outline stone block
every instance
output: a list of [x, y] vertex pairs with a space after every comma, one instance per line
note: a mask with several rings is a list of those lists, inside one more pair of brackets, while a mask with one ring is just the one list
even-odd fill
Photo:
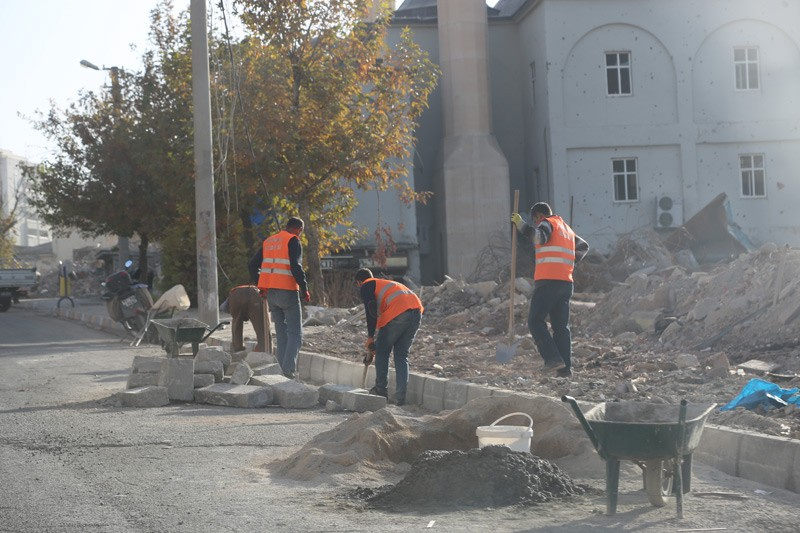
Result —
[[194, 368], [194, 372], [198, 374], [210, 374], [214, 376], [217, 383], [223, 382], [224, 372], [224, 367], [221, 361], [195, 361]]
[[341, 405], [343, 402], [343, 395], [345, 392], [357, 390], [359, 391], [368, 392], [364, 389], [358, 389], [352, 386], [337, 384], [329, 384], [322, 385], [318, 390], [319, 404], [325, 405], [329, 401], [333, 401]]
[[118, 394], [118, 396], [123, 406], [130, 407], [157, 407], [169, 404], [169, 398], [167, 388], [158, 386], [149, 386], [126, 390]]
[[265, 386], [270, 388], [277, 384], [286, 382], [291, 380], [281, 374], [274, 374], [270, 375], [265, 375], [255, 376], [251, 377], [250, 384], [255, 385]]
[[423, 408], [438, 412], [444, 409], [444, 405], [445, 389], [447, 381], [446, 379], [432, 376], [426, 376], [423, 387], [423, 396], [421, 404]]
[[162, 364], [158, 385], [167, 388], [169, 400], [186, 401], [193, 401], [194, 397], [194, 360], [191, 358], [164, 358]]
[[793, 468], [796, 454], [800, 453], [800, 442], [790, 439], [762, 435], [747, 431], [742, 431], [738, 460], [738, 476], [754, 481], [783, 489], [796, 490]]
[[310, 379], [311, 373], [311, 362], [313, 355], [307, 352], [303, 352], [301, 351], [298, 355], [296, 370], [299, 378], [307, 380]]
[[755, 359], [753, 359], [737, 365], [738, 368], [748, 373], [759, 375], [772, 372], [780, 366], [778, 364], [770, 363]]
[[232, 352], [231, 353], [231, 363], [244, 361], [246, 359], [248, 352], [243, 350], [242, 351]]
[[251, 385], [237, 385], [217, 383], [213, 385], [195, 390], [195, 402], [223, 406], [245, 408], [256, 408], [265, 407], [272, 404], [273, 396], [273, 392], [270, 387]]
[[719, 470], [729, 475], [738, 476], [738, 456], [741, 437], [742, 433], [739, 431], [709, 424], [705, 424], [700, 442], [692, 455], [694, 459]]
[[215, 384], [215, 379], [214, 375], [210, 374], [194, 374], [194, 387], [195, 389], [209, 386]]
[[126, 386], [127, 389], [131, 389], [149, 386], [158, 386], [159, 374], [157, 373], [133, 373], [129, 375]]
[[244, 360], [250, 367], [257, 367], [277, 363], [277, 360], [274, 355], [264, 352], [254, 352], [250, 351], [246, 356]]
[[694, 368], [699, 367], [700, 363], [697, 357], [694, 354], [682, 353], [676, 356], [674, 360], [675, 363], [679, 369]]
[[406, 404], [421, 405], [423, 397], [425, 378], [425, 376], [414, 373], [409, 373], [409, 381], [407, 385], [406, 400]]
[[310, 370], [310, 374], [309, 378], [312, 382], [319, 383], [326, 383], [324, 376], [324, 369], [325, 357], [317, 354], [314, 354], [311, 358]]
[[277, 383], [272, 386], [274, 397], [273, 402], [285, 408], [293, 408], [300, 409], [313, 407], [318, 404], [318, 391], [316, 387], [308, 385], [292, 380], [288, 380], [284, 382]]
[[340, 359], [332, 357], [325, 357], [323, 368], [323, 376], [322, 383], [338, 383], [338, 379], [339, 365], [342, 361]]
[[252, 368], [253, 374], [254, 376], [263, 375], [283, 375], [282, 369], [278, 363], [274, 363], [263, 366]]
[[344, 392], [342, 407], [347, 410], [357, 412], [376, 411], [387, 406], [387, 401], [384, 397], [356, 391]]
[[491, 389], [487, 386], [475, 384], [468, 384], [467, 389], [467, 403], [473, 399], [491, 397]]
[[467, 403], [469, 382], [449, 380], [445, 385], [444, 404], [444, 410], [454, 410], [462, 407]]
[[328, 400], [325, 404], [325, 411], [328, 412], [340, 412], [344, 410], [344, 408], [339, 404], [332, 400]]
[[225, 369], [231, 364], [232, 358], [230, 354], [218, 346], [206, 346], [198, 348], [198, 353], [194, 356], [195, 363], [210, 361], [217, 361], [221, 363]]
[[158, 374], [161, 370], [161, 363], [166, 358], [158, 356], [140, 356], [138, 355], [134, 357], [132, 368], [132, 373], [153, 373]]
[[360, 386], [361, 378], [363, 374], [364, 365], [348, 361], [342, 360], [338, 363], [336, 380], [333, 382], [343, 385], [356, 386]]
[[244, 362], [238, 363], [234, 371], [231, 375], [230, 383], [238, 385], [247, 385], [253, 375], [253, 372], [247, 362], [243, 361]]

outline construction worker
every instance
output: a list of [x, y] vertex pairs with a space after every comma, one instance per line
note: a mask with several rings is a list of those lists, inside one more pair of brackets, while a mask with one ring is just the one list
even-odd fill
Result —
[[275, 323], [276, 341], [276, 357], [285, 376], [292, 379], [296, 376], [297, 357], [302, 343], [302, 315], [300, 298], [307, 303], [311, 300], [302, 263], [302, 247], [299, 238], [304, 229], [304, 222], [301, 218], [293, 217], [288, 220], [284, 229], [263, 241], [262, 250], [254, 255], [250, 262], [251, 273], [260, 261], [260, 268], [257, 285], [262, 295], [266, 297], [272, 321]]
[[[512, 213], [511, 220], [523, 236], [532, 239], [535, 246], [534, 290], [529, 313], [528, 326], [540, 354], [544, 361], [544, 369], [555, 369], [558, 377], [572, 377], [571, 352], [571, 334], [569, 324], [569, 306], [573, 291], [573, 268], [586, 254], [589, 248], [588, 243], [577, 235], [561, 217], [554, 215], [548, 203], [540, 202], [533, 205], [531, 209], [532, 226], [525, 223], [519, 213]], [[551, 336], [546, 321], [548, 314], [553, 332]]]
[[382, 396], [388, 399], [388, 377], [389, 355], [393, 352], [396, 381], [395, 404], [401, 405], [405, 404], [409, 372], [408, 357], [410, 349], [421, 322], [421, 316], [424, 310], [421, 302], [417, 295], [403, 284], [390, 280], [374, 278], [373, 274], [369, 269], [363, 268], [356, 273], [355, 279], [366, 312], [368, 335], [365, 345], [369, 353], [374, 353], [376, 373], [375, 386], [370, 389], [370, 394]]

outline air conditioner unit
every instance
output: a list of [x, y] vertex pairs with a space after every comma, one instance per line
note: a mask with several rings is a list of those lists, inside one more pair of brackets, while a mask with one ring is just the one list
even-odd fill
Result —
[[683, 211], [681, 201], [669, 196], [661, 196], [656, 198], [656, 229], [667, 229], [680, 227], [683, 223]]

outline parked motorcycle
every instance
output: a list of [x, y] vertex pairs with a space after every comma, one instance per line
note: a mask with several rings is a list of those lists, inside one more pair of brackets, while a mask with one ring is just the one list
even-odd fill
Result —
[[[133, 261], [127, 260], [124, 269], [109, 276], [102, 284], [106, 289], [101, 298], [106, 301], [108, 313], [111, 318], [122, 325], [126, 332], [135, 338], [147, 328], [148, 311], [153, 307], [153, 300], [146, 283], [141, 283], [131, 277], [130, 271]], [[158, 343], [157, 335], [153, 340], [148, 337], [148, 342]]]

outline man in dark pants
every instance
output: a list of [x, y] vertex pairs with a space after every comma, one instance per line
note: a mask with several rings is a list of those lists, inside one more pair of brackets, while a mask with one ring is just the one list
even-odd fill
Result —
[[[544, 369], [556, 369], [556, 377], [572, 377], [571, 352], [571, 334], [569, 326], [569, 305], [573, 290], [573, 268], [588, 252], [589, 247], [587, 242], [575, 234], [562, 218], [553, 214], [551, 208], [547, 203], [538, 202], [531, 209], [532, 226], [525, 223], [519, 213], [512, 213], [512, 221], [518, 230], [527, 238], [531, 238], [535, 246], [534, 290], [529, 313], [528, 326], [544, 363]], [[546, 322], [548, 314], [554, 334], [551, 335]]]
[[[369, 393], [388, 398], [388, 381], [389, 355], [393, 352], [396, 375], [396, 386], [395, 403], [402, 406], [405, 402], [409, 372], [408, 355], [415, 336], [420, 326], [422, 313], [424, 309], [418, 296], [403, 284], [385, 279], [376, 279], [368, 268], [357, 271], [355, 278], [365, 309], [367, 321], [368, 338], [365, 344], [368, 351], [375, 350], [376, 383]], [[375, 328], [379, 331], [375, 340]]]
[[251, 274], [260, 262], [260, 272], [257, 285], [262, 294], [266, 293], [269, 310], [276, 332], [276, 356], [285, 377], [295, 378], [297, 359], [302, 340], [302, 314], [300, 298], [307, 302], [311, 300], [304, 271], [302, 267], [302, 249], [299, 237], [304, 229], [304, 222], [301, 218], [293, 217], [288, 220], [284, 229], [263, 241], [262, 250], [255, 254], [249, 263]]

